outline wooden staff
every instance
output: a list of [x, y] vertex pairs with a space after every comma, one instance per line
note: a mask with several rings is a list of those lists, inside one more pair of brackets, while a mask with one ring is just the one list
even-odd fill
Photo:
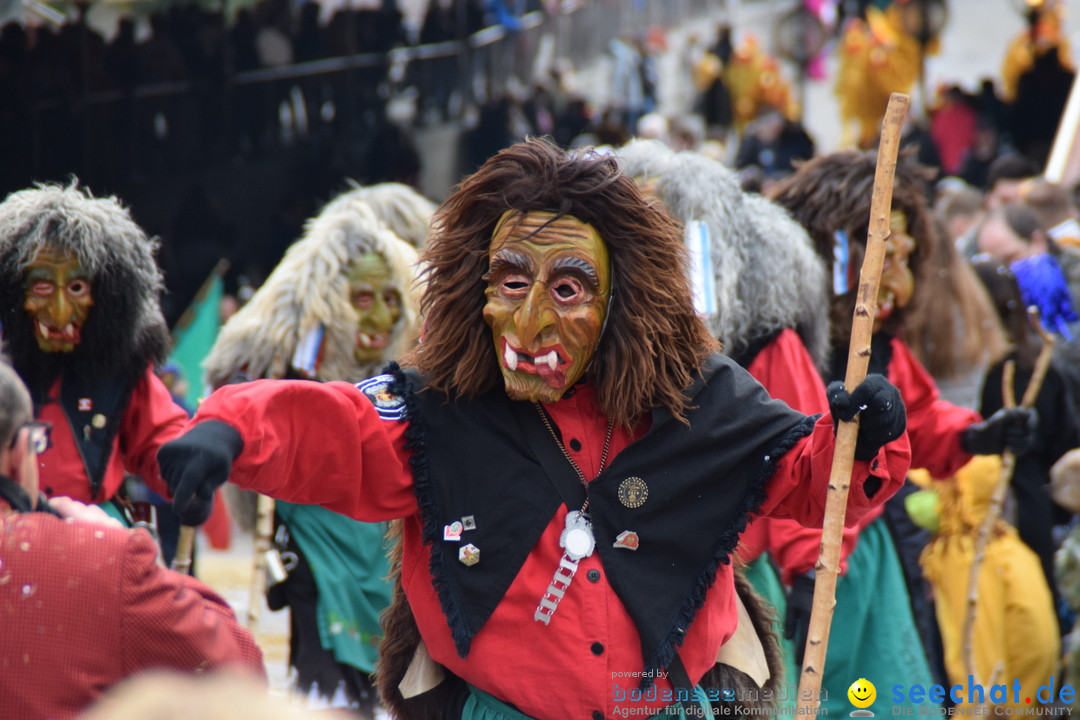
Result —
[[259, 493], [257, 498], [253, 548], [253, 567], [246, 618], [246, 627], [253, 632], [258, 623], [263, 601], [263, 596], [266, 590], [266, 555], [270, 551], [273, 533], [274, 499]]
[[[853, 421], [839, 421], [827, 495], [820, 553], [815, 569], [816, 580], [799, 690], [799, 714], [812, 714], [818, 707], [829, 633], [835, 602], [835, 591], [848, 494], [858, 430], [858, 415]], [[908, 95], [893, 93], [890, 97], [882, 126], [871, 205], [865, 257], [861, 268], [857, 300], [853, 318], [845, 386], [851, 393], [865, 378], [868, 366], [879, 285], [890, 229], [889, 223], [896, 163], [902, 126], [909, 103]]]
[[192, 563], [193, 552], [195, 540], [196, 527], [183, 525], [180, 528], [176, 551], [171, 564], [171, 569], [182, 574], [189, 574]]
[[[1016, 466], [1016, 455], [1011, 449], [1005, 449], [1001, 455], [1001, 469], [984, 518], [978, 530], [970, 572], [965, 616], [962, 628], [962, 643], [966, 675], [978, 678], [975, 661], [974, 640], [974, 628], [978, 597], [978, 577], [993, 530], [1000, 516], [1001, 508]], [[1050, 364], [1055, 338], [1043, 329], [1035, 308], [1029, 308], [1029, 314], [1044, 341], [1021, 401], [1022, 408], [1032, 408], [1037, 397]], [[1015, 407], [1014, 374], [1014, 364], [1010, 359], [1003, 368], [1002, 385], [1003, 403], [1006, 408]], [[991, 686], [997, 678], [991, 678]]]

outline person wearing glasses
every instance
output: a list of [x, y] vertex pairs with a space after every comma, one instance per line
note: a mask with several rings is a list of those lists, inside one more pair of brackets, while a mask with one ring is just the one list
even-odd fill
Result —
[[50, 454], [50, 426], [33, 420], [30, 394], [12, 367], [0, 358], [0, 605], [4, 610], [4, 629], [0, 636], [0, 696], [5, 720], [66, 719], [76, 717], [114, 684], [139, 672], [157, 668], [198, 674], [230, 666], [266, 682], [262, 654], [248, 630], [240, 625], [227, 602], [199, 580], [164, 568], [157, 560], [157, 546], [145, 530], [128, 530], [98, 507], [64, 497], [46, 499], [40, 490], [40, 467]]
[[[36, 419], [52, 424], [54, 449], [40, 465], [41, 489], [47, 497], [67, 496], [83, 502], [104, 504], [111, 513], [123, 504], [125, 475], [139, 475], [154, 492], [168, 496], [157, 467], [156, 452], [161, 445], [179, 435], [188, 417], [152, 370], [166, 360], [171, 341], [158, 301], [165, 282], [153, 256], [157, 244], [136, 223], [129, 212], [115, 197], [98, 198], [74, 181], [70, 185], [41, 184], [10, 194], [0, 205], [0, 335], [12, 364], [30, 391]], [[193, 508], [183, 524], [201, 525], [209, 512], [209, 503]]]

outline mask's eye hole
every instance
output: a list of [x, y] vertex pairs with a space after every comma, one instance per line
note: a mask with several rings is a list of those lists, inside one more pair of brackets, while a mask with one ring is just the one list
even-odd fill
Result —
[[555, 300], [561, 304], [570, 305], [581, 302], [587, 298], [587, 293], [582, 283], [575, 278], [569, 277], [563, 277], [556, 280], [551, 286], [551, 292]]
[[52, 282], [44, 281], [36, 281], [30, 285], [29, 290], [30, 293], [36, 296], [45, 297], [50, 295], [55, 291], [55, 286]]
[[521, 299], [525, 297], [531, 284], [529, 278], [520, 274], [509, 274], [500, 283], [499, 287], [502, 294], [509, 299]]
[[374, 294], [368, 290], [363, 292], [358, 292], [353, 294], [353, 302], [355, 307], [362, 310], [369, 309], [374, 305]]

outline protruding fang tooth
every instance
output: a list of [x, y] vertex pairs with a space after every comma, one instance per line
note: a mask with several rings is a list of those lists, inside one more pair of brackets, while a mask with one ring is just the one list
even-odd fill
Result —
[[49, 338], [49, 332], [48, 327], [44, 325], [45, 324], [38, 320], [38, 328], [39, 332], [43, 338]]
[[71, 337], [74, 333], [74, 328], [72, 323], [70, 323], [65, 326], [64, 331], [64, 336]]
[[511, 348], [507, 343], [504, 347], [504, 360], [507, 368], [511, 371], [516, 371], [518, 364], [518, 355], [516, 351]]
[[369, 335], [360, 331], [358, 334], [361, 343], [368, 346], [371, 345], [371, 339]]
[[558, 356], [556, 350], [551, 350], [549, 353], [536, 359], [536, 364], [547, 364], [553, 372], [555, 370], [558, 362]]

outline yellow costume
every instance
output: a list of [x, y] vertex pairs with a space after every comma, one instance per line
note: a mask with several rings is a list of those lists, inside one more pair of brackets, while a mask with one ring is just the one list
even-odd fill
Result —
[[[1022, 689], [1019, 699], [1021, 707], [1055, 673], [1060, 653], [1059, 632], [1050, 592], [1038, 558], [1020, 539], [1012, 526], [999, 518], [980, 568], [974, 632], [974, 648], [977, 682], [1011, 685], [1018, 678]], [[962, 631], [967, 607], [968, 583], [978, 529], [984, 518], [1002, 465], [998, 456], [977, 456], [949, 480], [931, 483], [937, 495], [937, 533], [922, 553], [921, 561], [925, 576], [933, 587], [938, 621], [944, 649], [946, 669], [950, 682], [967, 686], [968, 674], [963, 658]], [[928, 484], [929, 476], [923, 471], [911, 471], [912, 479], [921, 485]], [[992, 680], [994, 669], [1000, 665], [1000, 674]]]
[[800, 112], [792, 93], [790, 84], [781, 74], [778, 60], [763, 50], [755, 36], [749, 33], [735, 49], [727, 66], [722, 69], [724, 81], [732, 97], [734, 121], [737, 130], [741, 133], [745, 126], [767, 109], [776, 109], [791, 121], [797, 119]]
[[[866, 149], [876, 142], [890, 94], [894, 92], [908, 93], [918, 77], [920, 69], [920, 50], [918, 42], [902, 30], [898, 9], [894, 4], [886, 12], [872, 6], [866, 9], [866, 21], [854, 19], [848, 23], [839, 46], [839, 68], [835, 92], [839, 100], [839, 108], [846, 138], [850, 138], [849, 124], [857, 125], [857, 145]], [[931, 54], [936, 48], [932, 44], [927, 50]]]
[[1020, 76], [1034, 65], [1034, 59], [1052, 48], [1057, 47], [1061, 64], [1066, 68], [1074, 69], [1068, 38], [1062, 33], [1063, 9], [1061, 0], [1048, 0], [1040, 5], [1033, 27], [1018, 34], [1010, 43], [1006, 51], [1001, 70], [1003, 101], [1014, 102]]

